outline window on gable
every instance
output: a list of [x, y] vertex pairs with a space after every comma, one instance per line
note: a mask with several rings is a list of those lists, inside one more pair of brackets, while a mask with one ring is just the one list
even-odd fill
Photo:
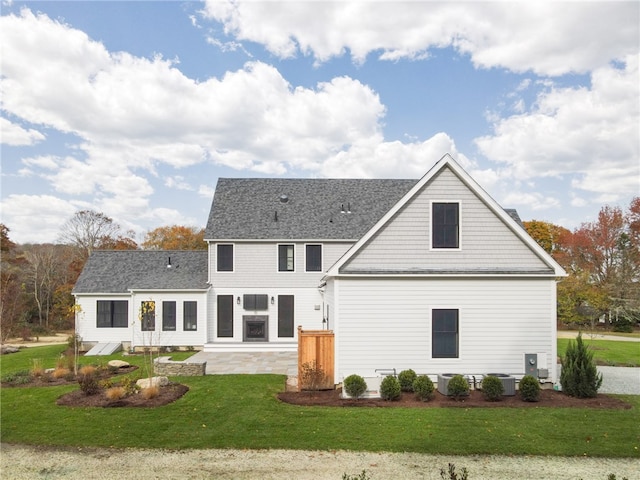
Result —
[[183, 331], [197, 331], [197, 301], [185, 301], [183, 304]]
[[305, 253], [306, 265], [306, 272], [317, 272], [322, 271], [322, 245], [318, 244], [307, 244]]
[[162, 331], [176, 331], [176, 301], [163, 301], [162, 306]]
[[107, 300], [97, 300], [97, 328], [128, 328], [128, 301], [124, 300], [111, 301]]
[[458, 309], [434, 309], [432, 312], [432, 358], [459, 358], [458, 337], [458, 328], [459, 324], [458, 317]]
[[243, 297], [243, 308], [246, 310], [268, 310], [268, 295], [264, 294], [244, 294]]
[[294, 245], [291, 244], [287, 245], [278, 245], [278, 271], [285, 272], [293, 272], [295, 267], [294, 262]]
[[459, 203], [432, 203], [432, 248], [459, 248]]
[[155, 301], [143, 301], [140, 308], [141, 328], [142, 331], [155, 331]]
[[232, 272], [234, 267], [234, 248], [233, 244], [217, 244], [217, 272]]

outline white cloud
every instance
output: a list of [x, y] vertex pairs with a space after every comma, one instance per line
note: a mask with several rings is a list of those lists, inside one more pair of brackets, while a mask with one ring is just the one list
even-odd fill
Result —
[[534, 211], [540, 211], [557, 208], [562, 204], [557, 198], [543, 195], [539, 193], [534, 193], [519, 191], [512, 191], [504, 196], [501, 203], [506, 206], [512, 207], [520, 207], [525, 206]]
[[3, 117], [0, 117], [0, 143], [12, 146], [23, 146], [32, 145], [45, 139], [45, 135], [34, 129], [26, 129], [14, 123]]
[[[2, 221], [10, 230], [10, 239], [17, 243], [36, 243], [51, 242], [59, 236], [61, 227], [77, 210], [76, 206], [71, 202], [49, 195], [10, 195], [0, 203], [0, 210], [2, 214]], [[35, 218], [37, 222], [37, 229], [33, 228]]]
[[585, 191], [600, 194], [615, 192], [614, 199], [627, 195], [637, 194], [640, 175], [640, 86], [638, 82], [638, 55], [626, 56], [624, 69], [608, 66], [597, 69], [591, 75], [591, 88], [552, 88], [541, 93], [531, 111], [494, 121], [494, 134], [475, 139], [481, 152], [489, 158], [505, 165], [504, 172], [519, 180], [541, 177], [571, 178], [571, 187]]
[[356, 62], [361, 63], [372, 53], [379, 53], [379, 58], [391, 60], [424, 58], [429, 49], [453, 46], [461, 53], [468, 54], [476, 65], [483, 68], [502, 67], [518, 72], [531, 71], [544, 75], [559, 75], [570, 72], [585, 72], [605, 64], [613, 58], [637, 51], [639, 41], [637, 23], [640, 6], [636, 2], [405, 2], [400, 6], [394, 2], [256, 2], [207, 0], [202, 16], [224, 23], [225, 32], [239, 39], [261, 43], [272, 53], [282, 58], [290, 58], [299, 54], [312, 55], [321, 63], [348, 51]]

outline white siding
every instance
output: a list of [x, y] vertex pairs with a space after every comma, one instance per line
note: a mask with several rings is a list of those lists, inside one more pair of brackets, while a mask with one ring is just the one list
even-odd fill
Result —
[[[268, 331], [269, 335], [269, 342], [276, 343], [297, 343], [297, 329], [299, 325], [304, 329], [322, 329], [323, 298], [318, 288], [266, 288], [218, 288], [213, 291], [210, 313], [209, 343], [218, 344], [243, 342], [243, 315], [264, 315], [269, 317]], [[217, 338], [217, 309], [215, 295], [232, 295], [234, 299], [234, 314], [233, 337]], [[294, 295], [294, 337], [278, 338], [278, 295]], [[266, 294], [269, 298], [267, 310], [244, 310], [242, 303], [243, 294]], [[245, 342], [250, 347], [260, 348], [262, 342]], [[240, 305], [235, 301], [239, 296], [241, 300]], [[275, 300], [271, 304], [271, 298]]]
[[[77, 316], [77, 331], [84, 342], [131, 342], [132, 346], [156, 345], [167, 346], [201, 346], [205, 343], [207, 324], [207, 294], [203, 292], [137, 292], [131, 295], [109, 296], [77, 296], [76, 301], [81, 309]], [[97, 328], [97, 322], [96, 313], [98, 300], [127, 300], [129, 308], [128, 328]], [[154, 301], [156, 310], [155, 331], [151, 332], [141, 332], [138, 314], [142, 301]], [[198, 302], [197, 311], [197, 331], [183, 331], [183, 301], [194, 301]], [[176, 301], [176, 331], [162, 331], [162, 301]]]
[[[372, 269], [409, 271], [419, 269], [460, 269], [468, 271], [475, 269], [550, 269], [547, 265], [494, 214], [480, 198], [473, 193], [449, 168], [445, 168], [428, 183], [346, 264], [342, 267], [341, 272], [367, 271]], [[432, 201], [460, 202], [460, 249], [430, 249], [430, 206]]]
[[[554, 379], [556, 360], [555, 327], [555, 281], [548, 279], [360, 279], [344, 278], [335, 281], [335, 292], [339, 310], [336, 322], [336, 379], [355, 373], [365, 376], [374, 376], [376, 369], [394, 368], [398, 371], [410, 368], [419, 373], [433, 374], [450, 372], [468, 374], [495, 373], [524, 374], [524, 353], [545, 353], [539, 362], [548, 364]], [[451, 359], [431, 358], [431, 312], [432, 308], [446, 308], [459, 309], [459, 358]]]
[[[210, 244], [210, 263], [209, 267], [211, 283], [214, 287], [221, 286], [228, 288], [239, 287], [256, 288], [265, 287], [274, 288], [303, 287], [316, 288], [324, 274], [323, 272], [305, 272], [305, 244], [310, 243], [318, 244], [323, 242], [308, 241], [304, 242], [238, 242], [234, 243], [234, 272], [216, 272], [216, 244]], [[325, 271], [339, 259], [353, 243], [331, 242], [323, 244], [323, 267]], [[295, 272], [278, 272], [278, 244], [295, 244]]]

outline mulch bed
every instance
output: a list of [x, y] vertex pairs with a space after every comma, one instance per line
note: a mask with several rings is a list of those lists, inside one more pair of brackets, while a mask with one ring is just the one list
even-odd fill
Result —
[[464, 399], [457, 401], [450, 397], [445, 396], [436, 391], [432, 400], [425, 402], [416, 399], [414, 394], [408, 393], [403, 393], [399, 401], [387, 401], [380, 399], [361, 399], [357, 400], [341, 398], [341, 389], [312, 392], [282, 392], [277, 396], [282, 402], [305, 406], [354, 407], [381, 407], [385, 408], [396, 407], [421, 408], [456, 407], [468, 408], [479, 407], [487, 408], [498, 407], [550, 407], [573, 408], [624, 409], [630, 409], [631, 405], [617, 398], [602, 394], [590, 399], [582, 399], [571, 397], [554, 390], [541, 390], [540, 400], [536, 402], [524, 402], [519, 395], [502, 397], [501, 401], [491, 402], [483, 398], [482, 392], [474, 390]]
[[74, 407], [101, 407], [105, 408], [116, 407], [145, 407], [149, 408], [162, 406], [174, 402], [188, 392], [189, 388], [185, 385], [174, 383], [161, 387], [157, 396], [146, 400], [140, 393], [134, 394], [118, 400], [109, 400], [103, 391], [93, 395], [86, 395], [80, 390], [73, 391], [58, 398], [56, 402], [59, 405]]
[[[70, 384], [78, 384], [77, 380], [62, 377], [60, 378], [55, 378], [49, 374], [44, 374], [44, 375], [31, 378], [29, 382], [15, 384], [11, 382], [1, 382], [1, 388], [11, 387], [15, 388], [26, 387], [37, 387], [60, 386]], [[115, 376], [125, 375], [138, 369], [140, 367], [133, 365], [129, 365], [131, 366], [119, 368], [116, 370], [112, 371], [108, 369], [101, 369], [97, 370], [97, 376], [98, 380], [103, 380], [111, 378]]]

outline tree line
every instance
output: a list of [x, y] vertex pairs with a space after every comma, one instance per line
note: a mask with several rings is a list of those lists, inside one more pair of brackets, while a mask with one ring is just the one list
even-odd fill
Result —
[[[53, 331], [72, 329], [74, 325], [74, 301], [71, 291], [87, 260], [94, 250], [126, 250], [147, 249], [170, 250], [207, 250], [203, 229], [176, 225], [160, 227], [148, 232], [139, 246], [134, 239], [134, 232], [124, 230], [108, 216], [90, 209], [78, 212], [62, 226], [57, 243], [19, 245], [9, 240], [10, 228], [0, 223], [1, 276], [0, 289], [0, 332], [2, 341], [14, 336], [28, 337]], [[595, 221], [585, 223], [572, 231], [549, 222], [534, 220], [524, 223], [525, 230], [568, 272], [568, 277], [559, 281], [557, 309], [559, 322], [566, 324], [593, 324], [601, 320], [617, 330], [628, 330], [640, 321], [640, 197], [635, 197], [625, 211], [619, 207], [603, 206]]]
[[629, 331], [640, 322], [640, 197], [634, 197], [626, 211], [619, 207], [603, 206], [595, 221], [583, 223], [573, 231], [544, 221], [523, 222], [527, 231], [567, 272], [569, 276], [558, 283], [558, 321], [567, 324], [594, 325], [600, 321], [619, 331]]
[[84, 210], [78, 212], [62, 226], [56, 243], [18, 245], [10, 240], [10, 230], [5, 224], [0, 224], [1, 277], [0, 282], [0, 335], [3, 342], [8, 338], [17, 336], [27, 338], [55, 331], [74, 329], [74, 299], [71, 292], [88, 258], [94, 250], [126, 250], [147, 249], [176, 250], [206, 250], [207, 246], [204, 240], [204, 229], [176, 225], [157, 228], [146, 233], [143, 241], [139, 246], [134, 239], [134, 232], [124, 230], [108, 216], [91, 210]]

